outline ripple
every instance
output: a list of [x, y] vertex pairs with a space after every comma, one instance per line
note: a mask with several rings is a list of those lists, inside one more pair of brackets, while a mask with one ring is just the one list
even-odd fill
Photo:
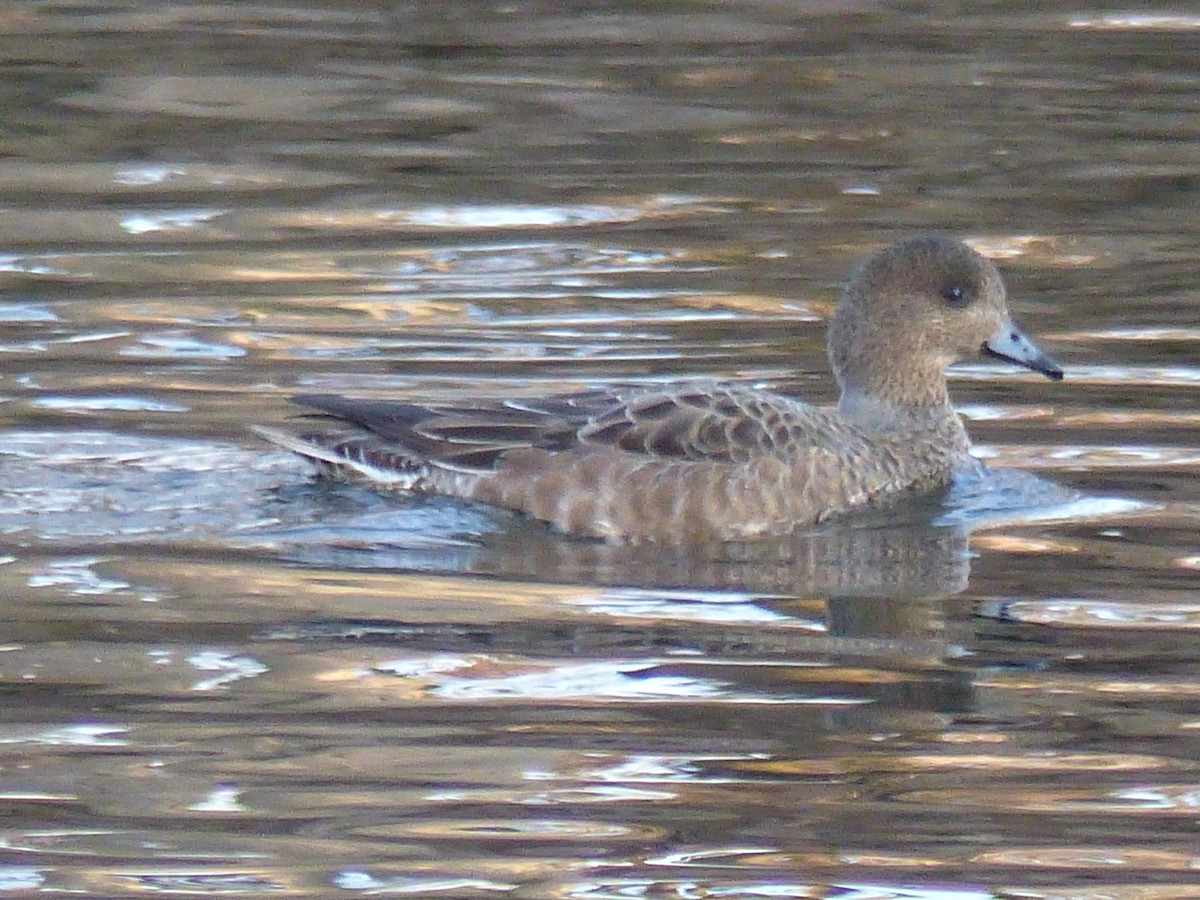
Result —
[[131, 742], [124, 737], [128, 732], [127, 728], [114, 725], [78, 725], [52, 726], [44, 730], [33, 730], [23, 726], [9, 724], [6, 728], [6, 734], [0, 737], [0, 744], [31, 744], [53, 746], [88, 747], [127, 747]]
[[4, 892], [17, 891], [38, 891], [46, 886], [46, 876], [50, 869], [28, 866], [7, 865], [0, 868], [0, 891]]
[[[797, 868], [849, 865], [910, 868], [916, 866], [927, 869], [932, 865], [929, 860], [885, 854], [785, 854], [761, 850], [743, 852], [757, 853], [762, 860], [739, 859], [736, 850], [725, 852], [733, 859], [725, 864], [716, 859], [709, 865], [736, 867], [755, 864], [781, 868], [779, 876], [763, 882], [740, 880], [731, 882], [710, 877], [693, 877], [685, 879], [666, 879], [634, 878], [585, 881], [569, 885], [563, 900], [622, 900], [647, 897], [725, 897], [747, 900], [766, 898], [785, 900], [830, 896], [839, 900], [996, 900], [997, 892], [984, 888], [974, 889], [966, 886], [924, 887], [906, 884], [876, 884], [838, 879], [836, 883], [789, 880], [789, 873]], [[1019, 892], [1008, 888], [1002, 896], [1025, 898], [1033, 895], [1022, 888]], [[656, 865], [675, 864], [673, 857], [652, 860]], [[1091, 900], [1108, 900], [1109, 894], [1096, 894]], [[688, 865], [703, 866], [703, 855], [694, 854], [699, 861]], [[1182, 900], [1183, 894], [1179, 898], [1165, 897], [1161, 900]], [[1045, 897], [1061, 897], [1060, 892]]]
[[356, 231], [369, 228], [372, 232], [410, 230], [452, 231], [496, 230], [585, 227], [606, 224], [623, 224], [641, 221], [691, 217], [725, 210], [719, 202], [699, 197], [664, 195], [655, 195], [613, 204], [548, 205], [511, 203], [491, 204], [463, 204], [401, 208], [329, 208], [313, 211], [298, 209], [276, 214], [272, 225], [281, 228], [315, 230], [323, 232]]
[[31, 405], [39, 408], [65, 412], [87, 413], [100, 411], [155, 412], [186, 413], [190, 411], [188, 407], [157, 400], [137, 397], [66, 397], [44, 396], [31, 400]]
[[757, 755], [711, 755], [667, 756], [647, 754], [640, 754], [624, 758], [606, 767], [590, 769], [584, 773], [585, 780], [598, 780], [607, 782], [665, 784], [681, 783], [722, 784], [732, 783], [737, 780], [727, 774], [707, 774], [705, 763], [763, 762], [764, 757]]
[[118, 352], [123, 356], [143, 358], [188, 359], [198, 358], [207, 359], [233, 359], [246, 355], [246, 349], [238, 346], [203, 341], [185, 333], [178, 332], [141, 335], [138, 345], [123, 348]]
[[1200, 448], [1185, 448], [1165, 446], [1116, 445], [1112, 446], [1058, 445], [1025, 444], [1021, 446], [994, 446], [977, 450], [989, 460], [998, 460], [1004, 465], [1040, 469], [1059, 469], [1067, 471], [1121, 469], [1126, 468], [1141, 469], [1151, 465], [1155, 467], [1188, 467], [1200, 464]]
[[270, 878], [261, 874], [220, 872], [208, 873], [173, 874], [145, 873], [114, 876], [114, 880], [131, 884], [136, 890], [171, 895], [199, 895], [218, 896], [245, 895], [260, 896], [277, 894], [288, 890], [288, 886], [284, 881]]
[[1176, 427], [1182, 430], [1200, 428], [1200, 413], [1190, 413], [1179, 410], [1098, 410], [1078, 413], [1065, 413], [1058, 417], [1058, 424], [1066, 427], [1103, 429], [1110, 427]]
[[1007, 406], [995, 404], [961, 404], [956, 406], [957, 411], [969, 421], [1001, 421], [1010, 422], [1053, 418], [1056, 412], [1052, 407], [1034, 406]]
[[187, 807], [188, 811], [212, 813], [245, 813], [251, 811], [240, 801], [243, 793], [240, 789], [228, 786], [218, 786], [210, 791], [203, 799]]
[[1145, 13], [1147, 14], [1120, 14], [1115, 13], [1070, 19], [1069, 24], [1070, 28], [1111, 31], [1122, 30], [1145, 31], [1187, 31], [1200, 29], [1200, 17], [1183, 15]]
[[[1161, 508], [1155, 504], [1128, 499], [1112, 497], [1082, 497], [1068, 502], [1059, 503], [1040, 509], [1016, 509], [1010, 510], [994, 509], [958, 510], [939, 517], [939, 523], [969, 522], [976, 529], [1024, 524], [1045, 523], [1067, 523], [1127, 516], [1135, 513], [1155, 511]], [[1055, 544], [1060, 550], [1062, 545]]]
[[753, 693], [735, 690], [730, 682], [660, 671], [680, 666], [679, 661], [627, 660], [553, 664], [544, 662], [477, 655], [439, 658], [411, 657], [375, 665], [372, 670], [411, 681], [404, 689], [455, 701], [513, 701], [634, 702], [690, 701], [778, 704], [852, 705], [867, 701], [773, 693]]
[[525, 819], [489, 819], [439, 820], [355, 828], [353, 833], [373, 837], [397, 838], [411, 836], [493, 842], [516, 841], [550, 841], [656, 839], [664, 835], [663, 829], [629, 824], [529, 818]]
[[[1200, 368], [1188, 366], [1151, 366], [1130, 364], [1121, 366], [1111, 365], [1073, 365], [1069, 368], [1068, 376], [1073, 383], [1087, 384], [1156, 386], [1163, 387], [1192, 387], [1200, 384]], [[968, 368], [959, 365], [955, 370]]]
[[1176, 326], [1147, 326], [1125, 326], [1075, 331], [1059, 333], [1056, 337], [1080, 341], [1097, 340], [1125, 341], [1154, 343], [1165, 342], [1189, 342], [1200, 341], [1200, 328]]
[[34, 322], [39, 323], [60, 321], [60, 317], [49, 308], [39, 304], [12, 302], [6, 302], [0, 305], [0, 322], [7, 323], [19, 323]]
[[332, 883], [340, 889], [368, 894], [407, 895], [422, 897], [437, 896], [457, 897], [474, 894], [478, 892], [505, 894], [518, 890], [521, 884], [466, 877], [426, 875], [393, 876], [378, 878], [366, 872], [358, 871], [344, 871], [335, 876]]
[[0, 446], [6, 478], [0, 482], [0, 530], [8, 534], [29, 533], [53, 540], [84, 537], [108, 543], [176, 534], [180, 540], [198, 541], [215, 534], [228, 541], [231, 535], [260, 523], [262, 510], [249, 500], [277, 483], [277, 473], [294, 470], [294, 461], [277, 454], [262, 454], [205, 442], [146, 438], [95, 431], [7, 432]]
[[1022, 258], [1043, 266], [1076, 267], [1093, 265], [1100, 259], [1100, 252], [1079, 252], [1077, 239], [1046, 235], [969, 236], [964, 241], [983, 255], [993, 259], [1006, 260]]
[[269, 667], [255, 659], [245, 656], [238, 656], [211, 650], [190, 655], [187, 660], [191, 666], [202, 671], [217, 673], [193, 683], [192, 691], [204, 692], [222, 689], [237, 681], [256, 678], [269, 672]]
[[[1028, 446], [1004, 449], [977, 446], [973, 449], [977, 457], [1002, 461], [1006, 467], [980, 467], [974, 471], [958, 473], [944, 501], [947, 510], [936, 519], [939, 524], [966, 523], [977, 529], [1006, 525], [1040, 522], [1065, 522], [1124, 515], [1157, 508], [1151, 504], [1124, 498], [1085, 495], [1034, 475], [1017, 467], [1036, 468], [1037, 450]], [[1045, 448], [1043, 452], [1052, 456], [1058, 448]], [[1052, 464], [1044, 460], [1044, 468], [1050, 468]]]
[[[529, 663], [518, 665], [477, 657], [463, 660], [461, 672], [478, 671], [476, 676], [441, 677], [430, 685], [430, 690], [439, 696], [455, 700], [483, 701], [499, 699], [586, 700], [600, 702], [698, 699], [728, 699], [727, 686], [721, 682], [684, 676], [653, 674], [654, 663], [643, 661], [618, 661], [548, 666]], [[377, 670], [407, 676], [410, 660], [376, 666]], [[511, 674], [505, 670], [514, 668], [519, 670]]]
[[142, 235], [156, 233], [176, 233], [194, 230], [198, 226], [204, 225], [227, 214], [227, 209], [195, 209], [193, 210], [178, 210], [154, 214], [150, 213], [133, 214], [123, 217], [120, 221], [120, 228], [132, 235]]
[[98, 461], [108, 461], [121, 465], [135, 465], [151, 469], [206, 471], [239, 470], [259, 458], [234, 448], [198, 441], [145, 438], [130, 435], [96, 431], [49, 432], [16, 431], [5, 433], [0, 455], [9, 455], [42, 462], [49, 465], [70, 465]]
[[[1036, 691], [1040, 695], [1088, 696], [1103, 697], [1110, 701], [1114, 698], [1121, 698], [1126, 701], [1163, 700], [1179, 699], [1193, 703], [1200, 694], [1200, 684], [1192, 682], [1144, 679], [1091, 677], [1079, 678], [1041, 676], [1031, 679], [996, 671], [976, 678], [977, 687], [1008, 691]], [[980, 614], [1004, 620], [1003, 603], [985, 603], [980, 605]], [[1186, 722], [1177, 726], [1182, 729], [1197, 728], [1194, 723]], [[1081, 653], [1076, 657], [1081, 660], [1086, 655]]]
[[758, 598], [748, 596], [698, 592], [690, 592], [686, 595], [663, 591], [637, 589], [610, 590], [597, 596], [579, 598], [568, 601], [568, 605], [580, 606], [595, 614], [638, 619], [675, 620], [712, 623], [792, 625], [819, 631], [825, 630], [822, 625], [783, 614], [761, 606]]
[[1187, 871], [1195, 870], [1200, 860], [1195, 852], [1139, 849], [1113, 845], [1094, 845], [1069, 847], [1020, 847], [982, 853], [973, 858], [975, 863], [985, 865], [1016, 866], [1046, 869], [1094, 869], [1117, 866], [1152, 870]]
[[610, 786], [585, 786], [533, 791], [478, 789], [444, 791], [428, 795], [427, 800], [443, 802], [472, 802], [513, 803], [525, 805], [557, 805], [574, 807], [583, 804], [621, 804], [643, 802], [667, 802], [677, 800], [679, 795], [673, 791], [653, 790], [614, 785]]
[[44, 163], [9, 160], [0, 169], [0, 193], [27, 194], [72, 194], [135, 197], [142, 200], [161, 195], [200, 194], [210, 193], [225, 196], [286, 189], [319, 188], [350, 185], [359, 182], [355, 177], [333, 171], [297, 167], [265, 166], [230, 163], [118, 163], [64, 162]]
[[[593, 291], [610, 290], [612, 286], [591, 276], [653, 272], [702, 272], [719, 268], [720, 260], [681, 250], [652, 251], [638, 248], [599, 248], [583, 245], [545, 243], [481, 247], [447, 246], [434, 249], [370, 250], [341, 250], [318, 254], [286, 250], [264, 251], [249, 255], [229, 247], [234, 241], [260, 239], [262, 224], [239, 227], [227, 220], [221, 233], [216, 233], [202, 220], [185, 218], [163, 231], [148, 230], [138, 238], [193, 239], [211, 242], [207, 247], [149, 253], [141, 246], [101, 253], [39, 253], [0, 255], [0, 272], [57, 280], [63, 278], [119, 284], [252, 284], [258, 291], [270, 285], [283, 294], [289, 282], [297, 283], [298, 300], [306, 300], [305, 285], [324, 296], [333, 290], [415, 295], [422, 290], [454, 291], [456, 305], [464, 306], [462, 288], [476, 288], [464, 300], [500, 298], [529, 301], [528, 286], [537, 285], [554, 289], [544, 299], [587, 296]], [[346, 298], [365, 310], [381, 301], [359, 295]], [[312, 226], [323, 235], [337, 235], [335, 226]], [[669, 299], [680, 292], [664, 290], [650, 295]], [[703, 302], [709, 308], [721, 305], [720, 297]], [[112, 232], [122, 231], [119, 222], [113, 221]], [[131, 242], [135, 235], [121, 234]], [[151, 227], [141, 219], [139, 227]]]
[[1163, 785], [1106, 790], [1068, 789], [1055, 789], [1043, 785], [1024, 787], [1014, 784], [1007, 787], [958, 787], [944, 790], [920, 790], [892, 795], [894, 801], [912, 804], [931, 804], [946, 808], [978, 808], [992, 811], [1063, 814], [1097, 813], [1151, 816], [1158, 815], [1180, 815], [1195, 816], [1200, 808], [1200, 785]]
[[42, 569], [29, 576], [27, 585], [36, 588], [65, 586], [71, 588], [71, 593], [76, 595], [103, 596], [127, 590], [132, 586], [123, 581], [104, 578], [97, 574], [91, 567], [106, 560], [94, 557], [87, 557], [54, 561], [49, 563]]
[[1121, 602], [1086, 599], [1058, 599], [1054, 600], [1018, 600], [1004, 604], [1003, 613], [1006, 618], [1015, 621], [1062, 627], [1097, 627], [1131, 629], [1169, 629], [1173, 631], [1187, 631], [1200, 629], [1200, 604], [1187, 603]]
[[[125, 114], [155, 114], [236, 122], [330, 122], [359, 120], [368, 110], [359, 98], [366, 83], [357, 79], [295, 75], [258, 75], [229, 75], [189, 76], [174, 75], [138, 76], [112, 76], [104, 79], [98, 89], [58, 98], [58, 102], [68, 107]], [[394, 122], [442, 127], [471, 123], [487, 110], [483, 105], [448, 98], [405, 96], [375, 103], [374, 114], [386, 114]]]

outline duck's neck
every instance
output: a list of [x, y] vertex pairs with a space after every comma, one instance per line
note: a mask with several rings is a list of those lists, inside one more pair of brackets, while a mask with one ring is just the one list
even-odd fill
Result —
[[921, 420], [938, 419], [956, 415], [944, 391], [941, 398], [933, 397], [929, 398], [930, 402], [912, 403], [898, 403], [888, 397], [844, 387], [839, 400], [838, 409], [841, 414], [849, 418], [866, 423], [876, 420]]
[[851, 379], [841, 379], [841, 400], [837, 403], [842, 413], [858, 418], [858, 409], [872, 415], [881, 412], [892, 414], [915, 415], [919, 418], [927, 418], [931, 415], [952, 415], [954, 410], [950, 403], [950, 395], [946, 388], [946, 377], [914, 379], [902, 378], [900, 372], [895, 372], [895, 378], [872, 378], [869, 386]]
[[901, 361], [886, 347], [876, 351], [856, 354], [852, 357], [839, 359], [831, 351], [831, 359], [842, 394], [842, 404], [860, 405], [867, 400], [884, 407], [895, 409], [934, 409], [949, 408], [950, 402], [946, 380], [946, 369], [954, 360], [927, 353], [913, 354]]
[[898, 402], [890, 397], [844, 387], [838, 405], [839, 413], [860, 427], [872, 431], [927, 433], [958, 441], [961, 435], [962, 446], [967, 446], [967, 437], [960, 418], [952, 406], [943, 385], [942, 390], [922, 399], [929, 402]]
[[863, 392], [843, 390], [838, 407], [839, 413], [846, 419], [886, 444], [895, 443], [903, 446], [909, 452], [921, 454], [920, 448], [932, 448], [936, 458], [954, 466], [970, 460], [971, 442], [961, 419], [946, 397], [939, 403], [924, 405], [898, 405]]

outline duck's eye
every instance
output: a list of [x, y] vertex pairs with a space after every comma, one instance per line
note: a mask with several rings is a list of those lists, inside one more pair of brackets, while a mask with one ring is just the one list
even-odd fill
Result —
[[970, 296], [965, 288], [958, 284], [951, 284], [943, 289], [942, 296], [951, 307], [962, 307], [968, 304], [970, 300]]

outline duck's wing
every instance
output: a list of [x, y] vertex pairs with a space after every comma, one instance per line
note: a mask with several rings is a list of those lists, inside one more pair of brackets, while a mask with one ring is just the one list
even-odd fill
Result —
[[807, 446], [824, 443], [819, 434], [827, 412], [778, 395], [734, 385], [698, 383], [637, 396], [600, 412], [577, 432], [580, 442], [591, 445], [608, 445], [631, 453], [666, 459], [738, 463], [766, 455], [790, 455], [804, 452]]
[[[746, 388], [706, 383], [696, 383], [664, 390], [593, 391], [534, 400], [444, 404], [412, 404], [347, 398], [335, 395], [315, 394], [296, 396], [293, 401], [318, 411], [312, 416], [337, 425], [332, 430], [303, 434], [286, 446], [332, 463], [344, 460], [366, 463], [376, 470], [412, 471], [422, 465], [478, 474], [493, 471], [511, 451], [533, 449], [555, 453], [579, 447], [608, 448], [663, 461], [744, 462], [759, 455], [803, 452], [805, 442], [814, 439], [812, 417], [820, 417], [823, 411], [779, 396]], [[279, 442], [279, 434], [264, 428], [266, 436]]]
[[[379, 469], [409, 470], [425, 465], [479, 474], [492, 470], [506, 453], [516, 449], [535, 448], [551, 451], [566, 450], [577, 443], [577, 432], [593, 416], [595, 408], [611, 405], [614, 397], [607, 392], [593, 391], [529, 402], [507, 401], [445, 404], [414, 404], [349, 398], [330, 394], [308, 394], [292, 397], [294, 403], [319, 411], [305, 418], [322, 421], [325, 430], [307, 433], [296, 439], [327, 462], [358, 461]], [[259, 429], [274, 441], [279, 437], [273, 429]], [[295, 443], [287, 444], [292, 450], [305, 451]]]

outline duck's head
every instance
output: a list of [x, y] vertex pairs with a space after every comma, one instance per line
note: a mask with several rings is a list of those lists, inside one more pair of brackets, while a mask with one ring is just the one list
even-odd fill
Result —
[[929, 406], [948, 403], [944, 374], [951, 364], [981, 353], [1023, 366], [1056, 380], [1063, 378], [1062, 369], [1022, 334], [1009, 315], [1004, 284], [993, 263], [960, 241], [936, 235], [907, 239], [869, 257], [852, 275], [829, 327], [829, 356], [844, 395], [897, 407]]

